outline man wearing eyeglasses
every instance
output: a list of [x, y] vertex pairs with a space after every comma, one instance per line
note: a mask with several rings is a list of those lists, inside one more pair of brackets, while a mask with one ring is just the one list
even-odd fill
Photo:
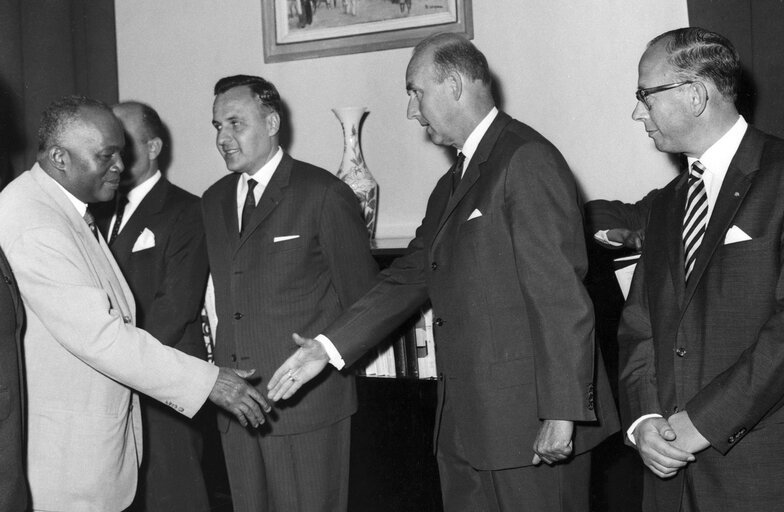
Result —
[[686, 28], [664, 33], [651, 42], [640, 60], [637, 102], [632, 117], [642, 123], [659, 151], [685, 155], [690, 167], [653, 198], [643, 252], [624, 311], [619, 333], [621, 410], [630, 443], [635, 445], [646, 467], [644, 511], [779, 510], [784, 500], [784, 459], [780, 455], [784, 446], [784, 268], [781, 249], [784, 231], [784, 142], [749, 126], [735, 107], [740, 67], [738, 55], [730, 42], [720, 35], [698, 28]]

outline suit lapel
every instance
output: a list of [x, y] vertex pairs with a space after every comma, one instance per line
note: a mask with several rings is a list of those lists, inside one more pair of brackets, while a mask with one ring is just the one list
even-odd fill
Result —
[[83, 252], [86, 256], [86, 262], [90, 267], [92, 274], [96, 276], [102, 287], [108, 294], [113, 307], [117, 308], [126, 323], [134, 322], [135, 310], [132, 294], [102, 236], [97, 241], [89, 227], [54, 180], [49, 176], [36, 164], [32, 171], [34, 179], [43, 191], [66, 217], [76, 238], [75, 243], [81, 244]]
[[259, 227], [266, 217], [277, 207], [281, 200], [285, 189], [288, 186], [293, 165], [293, 160], [289, 155], [285, 154], [264, 190], [260, 199], [247, 225], [243, 230], [243, 232], [235, 251], [240, 249], [249, 238]]
[[[502, 112], [499, 112], [480, 142], [466, 169], [458, 187], [448, 200], [443, 214], [434, 234], [431, 249], [438, 241], [445, 225], [468, 192], [475, 185], [481, 174], [482, 167], [488, 159], [501, 133], [511, 120], [510, 116]], [[449, 181], [448, 179], [440, 182], [442, 184]]]
[[728, 230], [753, 181], [754, 175], [758, 169], [764, 143], [764, 139], [760, 132], [750, 126], [730, 164], [718, 195], [705, 235], [698, 252], [693, 271], [686, 290], [686, 301], [689, 301], [694, 292], [696, 285], [702, 277], [715, 251], [722, 244]]
[[673, 287], [676, 292], [676, 299], [678, 304], [682, 303], [685, 285], [685, 272], [684, 253], [682, 237], [683, 225], [687, 192], [688, 173], [683, 173], [673, 191], [674, 196], [672, 200], [665, 198], [661, 201], [666, 205], [675, 205], [664, 209], [664, 223], [667, 227], [664, 232], [665, 242], [662, 246], [666, 248], [667, 261], [669, 266]]

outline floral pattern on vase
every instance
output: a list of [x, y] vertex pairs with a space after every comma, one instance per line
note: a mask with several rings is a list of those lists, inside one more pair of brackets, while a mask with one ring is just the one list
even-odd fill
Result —
[[331, 109], [341, 123], [344, 137], [344, 149], [340, 167], [336, 176], [350, 186], [359, 200], [370, 239], [375, 235], [377, 207], [378, 185], [366, 166], [360, 144], [359, 129], [362, 118], [368, 111], [366, 107], [345, 107]]

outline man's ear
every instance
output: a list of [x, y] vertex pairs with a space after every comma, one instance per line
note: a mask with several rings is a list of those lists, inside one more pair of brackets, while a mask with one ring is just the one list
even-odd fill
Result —
[[277, 135], [280, 129], [280, 117], [278, 113], [274, 111], [267, 115], [266, 119], [268, 134], [271, 137]]
[[709, 97], [707, 87], [703, 82], [697, 81], [690, 84], [690, 105], [694, 116], [699, 117], [705, 111]]
[[148, 140], [147, 143], [148, 160], [154, 160], [158, 157], [161, 152], [163, 144], [161, 138], [157, 137]]
[[462, 77], [458, 72], [452, 71], [446, 76], [445, 82], [454, 100], [457, 101], [461, 98], [463, 86]]
[[64, 172], [70, 163], [70, 154], [65, 148], [55, 145], [50, 148], [47, 152], [47, 158], [52, 166], [60, 172]]

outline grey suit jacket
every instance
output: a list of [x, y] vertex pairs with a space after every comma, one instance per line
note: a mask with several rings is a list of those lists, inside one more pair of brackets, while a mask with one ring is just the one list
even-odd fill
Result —
[[138, 399], [131, 389], [140, 391], [191, 417], [206, 400], [217, 378], [218, 368], [164, 346], [146, 332], [134, 327], [135, 308], [131, 292], [103, 239], [99, 242], [57, 183], [37, 165], [14, 180], [0, 195], [0, 243], [13, 267], [25, 307], [27, 326], [24, 339], [28, 398], [28, 473], [33, 509], [56, 511], [96, 511], [122, 510], [131, 503], [135, 491], [142, 439]]
[[[697, 429], [710, 441], [712, 447], [697, 455], [697, 462], [667, 482], [647, 474], [646, 501], [649, 510], [678, 510], [684, 473], [690, 474], [703, 510], [779, 510], [784, 496], [780, 480], [784, 475], [784, 458], [778, 455], [784, 447], [784, 283], [784, 142], [750, 127], [728, 169], [708, 225], [689, 284], [685, 286], [682, 229], [687, 189], [687, 172], [675, 179], [653, 199], [645, 246], [622, 317], [619, 333], [621, 412], [627, 426], [644, 414], [659, 413], [666, 417], [685, 408]], [[735, 226], [751, 237], [746, 242], [724, 243], [728, 231]]]
[[536, 131], [500, 112], [477, 148], [453, 196], [449, 172], [439, 181], [429, 199], [425, 217], [409, 247], [410, 252], [382, 272], [383, 280], [325, 332], [349, 364], [354, 361], [420, 307], [429, 297], [434, 311], [437, 368], [441, 375], [439, 396], [449, 393], [456, 410], [456, 426], [471, 464], [478, 469], [500, 469], [531, 465], [533, 443], [543, 419], [576, 420], [575, 451], [585, 452], [617, 429], [617, 419], [606, 374], [594, 344], [593, 308], [582, 281], [587, 269], [580, 204], [573, 176], [559, 151]]

